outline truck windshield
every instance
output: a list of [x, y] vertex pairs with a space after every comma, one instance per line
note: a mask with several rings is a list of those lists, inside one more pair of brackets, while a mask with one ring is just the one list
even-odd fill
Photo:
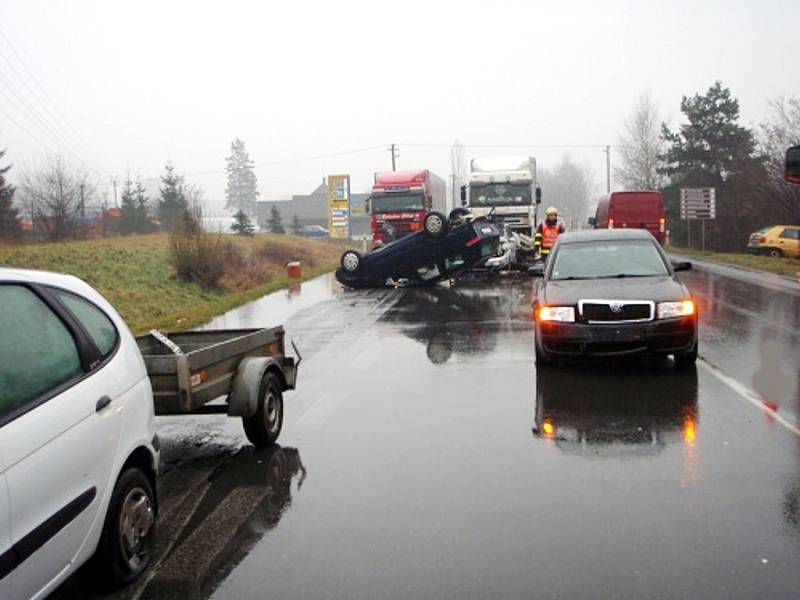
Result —
[[494, 184], [470, 185], [470, 205], [475, 206], [518, 205], [531, 205], [531, 184], [517, 184], [495, 183]]
[[398, 193], [399, 194], [381, 195], [372, 197], [372, 213], [381, 213], [401, 211], [419, 211], [424, 210], [424, 203], [422, 194], [418, 194]]

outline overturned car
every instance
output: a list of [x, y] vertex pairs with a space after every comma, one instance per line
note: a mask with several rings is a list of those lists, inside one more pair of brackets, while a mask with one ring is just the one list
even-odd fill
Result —
[[459, 209], [452, 212], [449, 219], [439, 212], [431, 212], [426, 216], [421, 230], [363, 255], [354, 250], [346, 250], [341, 257], [341, 265], [335, 275], [338, 281], [346, 286], [354, 288], [382, 287], [388, 285], [425, 285], [448, 279], [497, 255], [501, 230], [485, 218], [475, 218]]

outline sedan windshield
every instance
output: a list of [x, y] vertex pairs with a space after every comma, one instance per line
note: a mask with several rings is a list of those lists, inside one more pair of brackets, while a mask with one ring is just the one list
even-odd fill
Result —
[[613, 240], [567, 244], [560, 246], [555, 256], [551, 276], [551, 280], [613, 278], [633, 277], [664, 276], [668, 274], [667, 268], [653, 241], [645, 240]]

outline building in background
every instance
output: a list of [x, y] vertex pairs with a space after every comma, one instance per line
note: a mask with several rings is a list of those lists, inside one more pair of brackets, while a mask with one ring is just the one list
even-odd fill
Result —
[[[293, 195], [291, 199], [281, 200], [266, 200], [258, 201], [256, 205], [256, 215], [258, 226], [263, 229], [267, 229], [271, 210], [274, 205], [281, 214], [283, 225], [288, 230], [296, 214], [302, 226], [317, 225], [327, 228], [328, 224], [327, 186], [324, 181], [309, 194]], [[351, 235], [356, 236], [368, 234], [370, 229], [369, 218], [365, 209], [368, 193], [351, 193]]]

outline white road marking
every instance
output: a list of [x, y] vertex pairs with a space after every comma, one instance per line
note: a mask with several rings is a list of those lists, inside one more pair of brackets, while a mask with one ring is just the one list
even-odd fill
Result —
[[800, 427], [796, 424], [779, 414], [774, 410], [764, 404], [757, 394], [723, 372], [702, 358], [698, 360], [698, 365], [700, 366], [754, 406], [764, 412], [791, 432], [800, 437]]
[[309, 406], [293, 427], [293, 430], [299, 432], [312, 432], [320, 430], [327, 420], [334, 414], [341, 404], [343, 400], [343, 396], [336, 394], [322, 394], [314, 403]]

